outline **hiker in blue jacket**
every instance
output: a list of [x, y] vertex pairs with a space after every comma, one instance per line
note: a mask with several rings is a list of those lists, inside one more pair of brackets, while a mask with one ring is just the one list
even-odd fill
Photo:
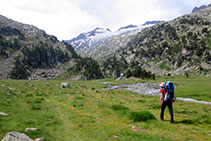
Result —
[[[164, 118], [164, 113], [166, 106], [168, 106], [169, 112], [171, 117], [170, 122], [172, 124], [174, 123], [174, 119], [173, 112], [172, 104], [174, 101], [174, 91], [175, 87], [173, 83], [169, 81], [166, 84], [162, 82], [160, 85], [161, 89], [161, 94], [160, 103], [161, 107], [160, 120], [162, 120], [163, 122]], [[163, 91], [165, 90], [165, 94], [163, 94]], [[163, 88], [164, 90], [162, 90]]]

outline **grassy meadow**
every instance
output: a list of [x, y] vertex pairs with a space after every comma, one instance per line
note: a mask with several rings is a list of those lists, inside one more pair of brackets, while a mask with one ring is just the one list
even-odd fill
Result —
[[[115, 85], [127, 83], [136, 83], [147, 82], [158, 83], [169, 80], [175, 83], [177, 88], [175, 92], [177, 97], [186, 97], [211, 102], [211, 78], [194, 77], [188, 78], [181, 76], [177, 77], [157, 77], [156, 80], [126, 80], [116, 81], [113, 79], [86, 81], [69, 81], [72, 88], [60, 88], [61, 80], [36, 81], [28, 80], [0, 80], [0, 112], [8, 113], [8, 116], [0, 116], [0, 140], [9, 132], [14, 131], [24, 133], [33, 139], [38, 138], [43, 138], [47, 141], [76, 141], [83, 140], [87, 141], [114, 140], [128, 141], [145, 140], [194, 140], [210, 140], [211, 136], [211, 105], [207, 105], [180, 101], [176, 101], [173, 105], [175, 121], [175, 124], [169, 124], [170, 115], [169, 117], [168, 107], [165, 112], [165, 121], [159, 121], [160, 110], [159, 101], [159, 97], [155, 96], [145, 96], [133, 92], [121, 90], [102, 90], [108, 85]], [[131, 118], [133, 112], [147, 111], [152, 114], [156, 118], [151, 120], [136, 121]], [[39, 128], [41, 131], [35, 131], [25, 132], [25, 128]], [[107, 84], [99, 83], [103, 81], [112, 82]]]

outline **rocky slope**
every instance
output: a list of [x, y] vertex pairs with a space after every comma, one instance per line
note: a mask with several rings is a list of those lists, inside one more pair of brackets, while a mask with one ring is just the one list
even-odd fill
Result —
[[[63, 72], [61, 70], [54, 68], [62, 65], [64, 63], [72, 64], [76, 61], [73, 60], [78, 58], [78, 56], [75, 52], [71, 46], [65, 43], [58, 41], [55, 36], [47, 35], [44, 31], [37, 28], [31, 25], [23, 24], [12, 20], [0, 15], [0, 75], [0, 79], [10, 78], [19, 79], [43, 79], [56, 76]], [[51, 74], [51, 76], [48, 77], [48, 74]]]
[[150, 27], [144, 29], [135, 36], [126, 46], [124, 50], [119, 50], [120, 54], [116, 56], [119, 61], [124, 60], [125, 64], [130, 67], [133, 64], [140, 66], [147, 70], [157, 74], [164, 75], [174, 75], [187, 73], [192, 72], [197, 74], [201, 74], [210, 75], [211, 73], [211, 7], [192, 14], [179, 17], [171, 21], [160, 24]]

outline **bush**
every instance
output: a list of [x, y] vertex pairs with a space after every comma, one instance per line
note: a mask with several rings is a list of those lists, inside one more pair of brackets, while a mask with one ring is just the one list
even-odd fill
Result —
[[146, 101], [141, 99], [139, 100], [138, 101], [138, 102], [143, 103], [147, 102]]
[[134, 122], [138, 122], [151, 120], [155, 120], [156, 119], [152, 113], [148, 111], [141, 111], [137, 112], [132, 112], [130, 116], [130, 119], [134, 121]]
[[123, 110], [128, 110], [129, 108], [122, 105], [112, 105], [112, 107], [111, 108], [116, 111]]

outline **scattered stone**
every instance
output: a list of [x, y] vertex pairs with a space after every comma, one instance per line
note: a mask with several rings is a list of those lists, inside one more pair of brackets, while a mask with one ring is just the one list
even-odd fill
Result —
[[137, 132], [135, 131], [137, 131], [137, 126], [132, 126], [133, 131]]
[[114, 135], [113, 137], [115, 138], [119, 138], [119, 136]]
[[105, 84], [112, 83], [110, 82], [101, 82], [99, 83]]
[[1, 84], [1, 87], [5, 87], [5, 85], [3, 84]]
[[6, 113], [0, 112], [0, 115], [4, 116], [8, 116], [8, 114]]
[[4, 141], [34, 141], [32, 139], [23, 133], [13, 132], [15, 131], [7, 133], [7, 135], [1, 140]]
[[80, 87], [87, 88], [86, 86], [82, 86]]
[[186, 127], [185, 126], [181, 126], [180, 128], [185, 129]]
[[40, 129], [36, 128], [27, 128], [23, 131], [27, 132], [34, 131], [40, 131]]
[[140, 126], [132, 126], [132, 130], [135, 132], [140, 131], [148, 131], [149, 129], [138, 127]]
[[46, 82], [44, 83], [46, 86], [50, 86], [50, 84]]
[[8, 87], [7, 89], [11, 91], [16, 89], [14, 88]]
[[35, 69], [31, 72], [31, 76], [27, 79], [34, 80], [47, 80], [52, 79], [56, 77], [64, 72], [64, 70], [52, 69]]
[[9, 102], [12, 100], [10, 99], [5, 100], [8, 102]]
[[29, 83], [25, 82], [24, 81], [24, 85], [27, 85]]
[[208, 135], [211, 136], [210, 132]]
[[65, 82], [61, 83], [61, 88], [70, 88], [70, 86], [69, 82]]
[[30, 84], [30, 87], [34, 87], [34, 85], [32, 84]]
[[7, 95], [8, 96], [12, 95], [11, 94], [11, 90], [8, 90]]
[[33, 141], [44, 141], [44, 139], [42, 138], [37, 138]]

